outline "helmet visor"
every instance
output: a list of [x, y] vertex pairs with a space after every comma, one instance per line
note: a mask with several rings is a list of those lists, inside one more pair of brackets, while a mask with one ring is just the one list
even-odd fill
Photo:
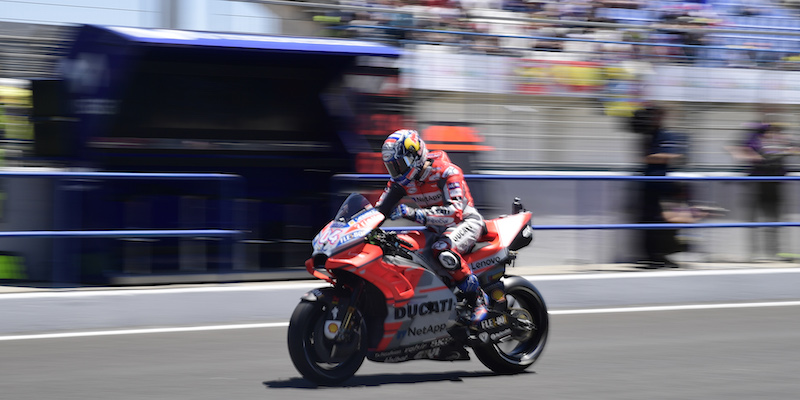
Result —
[[397, 159], [386, 161], [384, 163], [391, 177], [395, 179], [400, 177], [406, 174], [410, 170], [411, 166], [411, 160], [407, 157], [403, 157]]

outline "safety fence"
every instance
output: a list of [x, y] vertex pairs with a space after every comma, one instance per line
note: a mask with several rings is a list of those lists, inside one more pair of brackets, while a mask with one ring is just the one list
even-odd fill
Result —
[[[610, 176], [552, 175], [488, 175], [468, 174], [464, 177], [469, 181], [478, 180], [501, 181], [646, 181], [687, 182], [717, 181], [722, 182], [791, 182], [800, 181], [800, 176], [772, 176], [768, 177], [756, 176], [711, 176], [707, 177], [689, 176]], [[800, 227], [800, 222], [779, 221], [777, 222], [747, 222], [725, 223], [657, 223], [615, 224], [570, 224], [548, 225], [535, 225], [536, 230], [596, 230], [619, 229], [660, 229], [725, 228], [778, 227]], [[341, 193], [340, 182], [353, 181], [359, 181], [363, 182], [376, 181], [385, 182], [390, 178], [388, 175], [340, 174], [334, 176], [335, 193]], [[409, 229], [418, 229], [419, 227], [406, 228]], [[390, 228], [395, 230], [405, 228]]]
[[[467, 178], [478, 206], [487, 218], [510, 212], [510, 200], [521, 192], [523, 204], [534, 214], [533, 226], [535, 231], [552, 231], [558, 238], [539, 246], [537, 257], [548, 259], [547, 263], [561, 263], [564, 259], [560, 253], [573, 253], [581, 263], [593, 263], [616, 262], [636, 251], [636, 245], [629, 235], [636, 231], [690, 229], [701, 233], [703, 229], [724, 230], [713, 235], [722, 252], [736, 253], [736, 257], [725, 255], [725, 259], [735, 259], [750, 246], [738, 244], [737, 227], [753, 233], [760, 228], [800, 228], [798, 209], [800, 202], [800, 176], [758, 177], [754, 176], [654, 176], [608, 175], [493, 175], [467, 174]], [[699, 223], [631, 223], [637, 219], [640, 184], [648, 181], [681, 182], [692, 186], [690, 198], [704, 206], [717, 206], [730, 212], [722, 218], [714, 218]], [[751, 220], [751, 215], [741, 207], [753, 194], [748, 186], [765, 182], [786, 182], [783, 199], [785, 213], [780, 221]], [[333, 182], [334, 194], [360, 190], [375, 193], [383, 188], [379, 185], [386, 182], [388, 175], [370, 175], [344, 174], [335, 176]], [[420, 226], [391, 226], [386, 229], [399, 231], [420, 229]], [[790, 237], [783, 234], [784, 247], [795, 247]], [[555, 221], [576, 222], [572, 223], [547, 223]], [[552, 257], [542, 253], [554, 252]]]
[[[58, 283], [81, 283], [80, 242], [69, 239], [98, 239], [145, 240], [149, 238], [218, 238], [220, 245], [217, 272], [230, 271], [243, 262], [236, 242], [242, 233], [243, 216], [236, 212], [235, 200], [243, 195], [243, 179], [236, 175], [205, 173], [154, 173], [2, 171], [0, 179], [46, 179], [52, 182], [52, 199], [41, 199], [41, 204], [31, 208], [12, 198], [29, 196], [33, 193], [20, 193], [30, 190], [29, 186], [5, 186], [7, 193], [3, 199], [12, 204], [4, 208], [15, 210], [22, 208], [27, 212], [10, 214], [3, 223], [7, 226], [24, 226], [26, 219], [37, 213], [46, 214], [51, 213], [51, 219], [44, 224], [52, 226], [51, 230], [13, 230], [0, 232], [0, 238], [52, 238], [52, 252], [49, 258], [49, 270], [39, 274], [40, 278], [34, 280], [47, 280]], [[217, 228], [197, 229], [79, 229], [85, 222], [84, 208], [95, 205], [89, 198], [93, 182], [110, 180], [167, 182], [182, 181], [196, 181], [215, 192], [217, 202], [215, 224]], [[49, 253], [43, 249], [36, 250], [22, 244], [19, 250], [7, 242], [4, 248], [30, 259], [36, 258], [35, 253]], [[154, 273], [146, 268], [140, 273]]]

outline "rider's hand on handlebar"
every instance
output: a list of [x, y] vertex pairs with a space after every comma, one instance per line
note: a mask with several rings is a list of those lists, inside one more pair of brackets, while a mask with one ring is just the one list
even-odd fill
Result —
[[415, 219], [416, 209], [415, 209], [404, 204], [400, 204], [393, 210], [390, 216], [390, 220], [395, 220], [400, 218], [404, 218], [413, 220]]

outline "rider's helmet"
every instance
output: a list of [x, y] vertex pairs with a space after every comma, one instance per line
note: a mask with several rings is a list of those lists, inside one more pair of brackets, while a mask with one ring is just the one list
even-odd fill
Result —
[[402, 185], [406, 185], [416, 178], [422, 169], [427, 157], [427, 149], [424, 142], [415, 130], [402, 129], [394, 132], [384, 141], [382, 148], [382, 159], [390, 175], [392, 180]]

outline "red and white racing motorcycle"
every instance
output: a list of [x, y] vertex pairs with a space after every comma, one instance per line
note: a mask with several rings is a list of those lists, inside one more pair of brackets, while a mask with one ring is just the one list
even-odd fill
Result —
[[490, 298], [489, 315], [476, 326], [461, 323], [469, 313], [462, 296], [446, 272], [439, 267], [426, 243], [436, 241], [436, 234], [425, 229], [399, 234], [379, 229], [385, 218], [362, 194], [351, 194], [344, 202], [333, 220], [313, 239], [313, 255], [306, 263], [307, 270], [314, 276], [329, 282], [331, 286], [315, 289], [305, 294], [291, 316], [288, 332], [288, 347], [293, 364], [304, 377], [318, 384], [336, 385], [353, 376], [366, 358], [376, 362], [401, 362], [419, 359], [452, 361], [469, 359], [468, 346], [485, 366], [498, 373], [517, 373], [529, 367], [542, 353], [548, 334], [548, 313], [540, 292], [526, 279], [506, 274], [506, 267], [513, 264], [517, 251], [532, 242], [531, 214], [515, 200], [513, 214], [486, 221], [486, 231], [465, 258]]

